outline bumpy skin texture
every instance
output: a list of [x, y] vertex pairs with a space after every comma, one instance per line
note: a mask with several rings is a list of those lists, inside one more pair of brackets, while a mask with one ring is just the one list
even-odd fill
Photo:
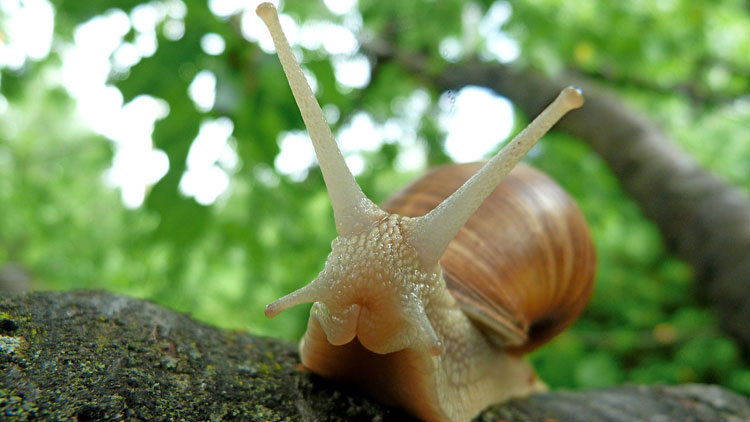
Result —
[[300, 347], [303, 363], [313, 371], [327, 377], [353, 381], [385, 402], [399, 404], [424, 420], [439, 421], [467, 421], [489, 404], [543, 389], [530, 366], [522, 359], [509, 355], [489, 342], [461, 310], [458, 304], [446, 288], [439, 265], [423, 268], [414, 249], [408, 242], [415, 219], [388, 214], [366, 232], [335, 240], [324, 270], [315, 281], [302, 289], [316, 297], [307, 330]]
[[550, 106], [458, 190], [429, 213], [419, 218], [400, 217], [381, 210], [366, 198], [349, 171], [281, 28], [274, 5], [264, 2], [256, 10], [268, 28], [313, 143], [330, 197], [339, 238], [335, 240], [324, 270], [312, 283], [270, 304], [265, 311], [269, 318], [289, 307], [306, 302], [314, 302], [308, 329], [301, 346], [303, 363], [321, 375], [355, 381], [378, 397], [407, 409], [422, 419], [459, 421], [468, 419], [492, 402], [528, 393], [540, 387], [527, 363], [491, 344], [472, 324], [448, 291], [438, 262], [455, 235], [495, 187], [545, 132], [565, 113], [582, 105], [583, 97], [577, 89], [567, 87]]
[[312, 314], [318, 319], [332, 344], [345, 344], [356, 336], [365, 347], [374, 352], [384, 354], [407, 348], [418, 348], [425, 347], [439, 352], [438, 339], [425, 313], [425, 308], [431, 306], [428, 302], [435, 297], [439, 274], [433, 271], [420, 271], [416, 253], [405, 241], [401, 227], [408, 229], [411, 219], [390, 215], [375, 224], [370, 230], [348, 237], [340, 237], [335, 240], [324, 270], [311, 286], [316, 292], [317, 301], [313, 307]]

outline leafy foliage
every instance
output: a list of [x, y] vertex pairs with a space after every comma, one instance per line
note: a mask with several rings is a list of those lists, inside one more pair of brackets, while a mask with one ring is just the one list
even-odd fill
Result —
[[[179, 1], [86, 2], [57, 0], [54, 49], [46, 59], [0, 70], [0, 92], [8, 104], [0, 119], [0, 270], [17, 264], [30, 273], [37, 289], [103, 288], [149, 298], [223, 327], [242, 327], [261, 334], [298, 338], [307, 322], [304, 306], [269, 321], [262, 314], [264, 304], [312, 279], [320, 269], [336, 232], [320, 172], [312, 166], [302, 178], [281, 174], [275, 166], [281, 132], [304, 129], [276, 58], [244, 39], [240, 13], [218, 18], [203, 1], [185, 0], [185, 16], [157, 21], [155, 53], [109, 75], [126, 102], [145, 94], [165, 101], [170, 112], [154, 126], [153, 144], [169, 156], [169, 172], [150, 189], [143, 207], [127, 210], [103, 177], [112, 160], [112, 146], [104, 137], [93, 134], [77, 116], [74, 103], [54, 77], [79, 24], [117, 8], [132, 15], [139, 6], [174, 7]], [[282, 10], [299, 23], [318, 19], [358, 28], [359, 37], [388, 36], [404, 51], [428, 52], [434, 69], [464, 57], [492, 58], [484, 31], [507, 33], [521, 49], [516, 65], [535, 67], [551, 74], [570, 68], [598, 80], [656, 120], [704, 165], [746, 190], [750, 187], [750, 147], [746, 129], [750, 119], [750, 36], [750, 15], [746, 2], [618, 2], [529, 0], [508, 2], [484, 0], [470, 6], [459, 0], [397, 2], [361, 0], [357, 9], [341, 16], [332, 13], [320, 2], [287, 2]], [[543, 378], [553, 386], [580, 388], [632, 382], [714, 382], [750, 394], [750, 370], [734, 343], [718, 331], [714, 314], [700, 305], [691, 284], [691, 270], [667, 253], [656, 229], [623, 193], [602, 161], [577, 140], [551, 133], [529, 160], [552, 175], [576, 198], [590, 222], [597, 245], [600, 266], [595, 297], [581, 320], [568, 332], [532, 356]], [[306, 69], [316, 78], [320, 103], [337, 107], [334, 131], [346, 126], [357, 112], [365, 111], [380, 125], [403, 113], [409, 100], [426, 93], [430, 104], [419, 114], [415, 140], [431, 165], [447, 162], [435, 91], [393, 64], [374, 64], [370, 81], [362, 88], [345, 87], [336, 78], [336, 63], [346, 55], [329, 55], [322, 48], [300, 49]], [[233, 124], [231, 143], [241, 164], [231, 171], [231, 186], [213, 205], [202, 205], [179, 191], [191, 146], [203, 122], [227, 116]], [[398, 171], [395, 164], [408, 147], [398, 142], [385, 142], [376, 151], [362, 152], [364, 167], [358, 179], [366, 193], [378, 203], [414, 176], [415, 171]], [[216, 77], [216, 98], [210, 110], [198, 108], [187, 93], [196, 76], [206, 69]], [[466, 24], [469, 6], [484, 16], [497, 7], [512, 10], [507, 22], [482, 30]], [[218, 55], [207, 54], [200, 45], [206, 33], [218, 34], [226, 43]], [[445, 39], [478, 40], [465, 45], [456, 59], [445, 53]], [[169, 32], [176, 21], [185, 27], [179, 37]], [[516, 116], [515, 127], [519, 130], [528, 116]], [[123, 39], [137, 39], [133, 26]]]

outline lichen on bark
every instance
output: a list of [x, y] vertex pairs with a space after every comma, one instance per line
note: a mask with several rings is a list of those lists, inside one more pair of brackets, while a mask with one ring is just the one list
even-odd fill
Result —
[[[220, 330], [144, 300], [133, 299], [105, 292], [75, 291], [7, 295], [0, 299], [0, 420], [17, 421], [33, 420], [190, 421], [407, 421], [413, 419], [398, 410], [383, 406], [348, 386], [316, 377], [300, 365], [295, 345], [285, 341], [256, 337], [244, 332]], [[477, 421], [637, 421], [647, 419], [669, 421], [717, 421], [750, 420], [750, 400], [714, 386], [691, 385], [678, 387], [629, 386], [583, 392], [553, 392], [494, 406], [477, 417]]]

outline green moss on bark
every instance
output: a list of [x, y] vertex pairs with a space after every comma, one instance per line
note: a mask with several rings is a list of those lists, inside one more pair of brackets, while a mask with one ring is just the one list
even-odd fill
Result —
[[[283, 341], [256, 337], [246, 333], [220, 330], [148, 302], [103, 292], [78, 291], [73, 292], [29, 293], [0, 298], [0, 420], [17, 421], [38, 420], [83, 421], [103, 420], [118, 421], [411, 421], [407, 415], [373, 401], [349, 386], [319, 378], [300, 366], [295, 345]], [[674, 421], [711, 421], [750, 420], [750, 400], [713, 386], [690, 385], [679, 387], [651, 387], [629, 386], [584, 392], [562, 392], [542, 394], [492, 407], [476, 418], [480, 421], [634, 421], [647, 420]]]

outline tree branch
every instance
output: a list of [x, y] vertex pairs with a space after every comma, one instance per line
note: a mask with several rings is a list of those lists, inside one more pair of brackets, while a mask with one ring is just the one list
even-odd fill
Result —
[[584, 107], [569, 113], [556, 127], [588, 143], [608, 164], [626, 191], [639, 205], [645, 214], [657, 224], [666, 240], [668, 247], [693, 267], [697, 285], [706, 299], [717, 311], [723, 328], [737, 339], [746, 351], [750, 351], [750, 325], [747, 320], [750, 310], [750, 202], [743, 192], [701, 168], [694, 159], [682, 150], [652, 120], [628, 107], [611, 94], [595, 86], [589, 81], [572, 78], [553, 80], [533, 71], [516, 69], [500, 64], [477, 62], [452, 65], [437, 73], [431, 73], [422, 57], [397, 51], [381, 41], [363, 45], [364, 50], [383, 60], [392, 60], [440, 90], [455, 90], [470, 84], [486, 87], [510, 99], [529, 116], [535, 116], [564, 87], [572, 84], [583, 87], [586, 98]]
[[[100, 292], [77, 291], [6, 295], [0, 299], [0, 414], [4, 421], [41, 420], [91, 420], [166, 421], [170, 420], [337, 421], [412, 421], [408, 415], [377, 403], [348, 386], [319, 378], [301, 367], [294, 345], [287, 342], [216, 329], [146, 301]], [[645, 420], [676, 421], [722, 421], [750, 419], [750, 400], [715, 386], [686, 385], [679, 387], [655, 386], [629, 386], [579, 392], [556, 392], [537, 395], [490, 407], [474, 420], [480, 421], [591, 421], [628, 422]]]

